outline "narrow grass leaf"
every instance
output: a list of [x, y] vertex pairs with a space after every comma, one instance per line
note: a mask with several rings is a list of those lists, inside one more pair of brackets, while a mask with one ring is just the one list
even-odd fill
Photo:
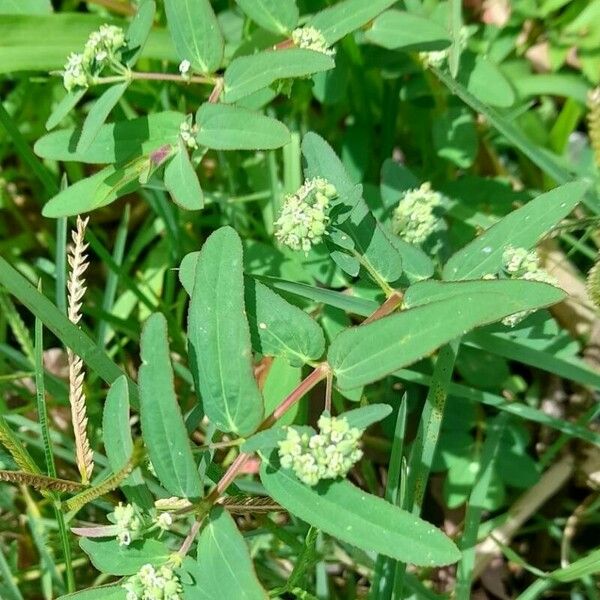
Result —
[[452, 256], [445, 265], [443, 272], [444, 279], [454, 280], [479, 278], [487, 274], [495, 274], [502, 266], [502, 256], [507, 246], [532, 248], [539, 240], [572, 211], [582, 198], [588, 186], [583, 182], [571, 182], [540, 195], [520, 208], [508, 214]]
[[140, 344], [142, 364], [139, 371], [140, 403], [140, 415], [143, 438], [158, 478], [162, 484], [171, 494], [186, 498], [198, 498], [201, 494], [200, 481], [184, 422], [175, 394], [172, 365], [170, 361], [166, 319], [159, 313], [154, 313], [147, 321], [143, 330]]
[[165, 7], [168, 27], [176, 50], [180, 60], [189, 60], [194, 69], [203, 73], [212, 73], [220, 66], [223, 56], [224, 40], [215, 14], [209, 0], [165, 0]]
[[209, 418], [221, 431], [234, 432], [244, 436], [254, 431], [262, 419], [264, 410], [262, 397], [253, 374], [250, 333], [245, 311], [242, 246], [238, 234], [230, 227], [222, 227], [210, 235], [201, 250], [195, 273], [193, 292], [190, 304], [188, 332], [190, 358], [193, 368], [196, 384], [202, 398], [204, 410]]
[[297, 26], [299, 15], [299, 11], [295, 0], [236, 0], [237, 5], [241, 8], [248, 17], [257, 23], [260, 27], [277, 34], [288, 34]]
[[286, 126], [277, 120], [243, 108], [221, 104], [205, 103], [197, 110], [196, 121], [198, 128], [196, 139], [199, 144], [215, 150], [236, 150], [273, 149], [281, 147], [290, 142], [290, 133]]
[[218, 507], [212, 511], [199, 537], [197, 549], [198, 567], [195, 593], [194, 597], [200, 600], [264, 600], [268, 597], [257, 578], [247, 545], [234, 520], [223, 508]]
[[322, 53], [310, 50], [298, 48], [292, 48], [283, 50], [262, 52], [252, 55], [239, 57], [234, 59], [226, 70], [224, 76], [224, 92], [221, 100], [227, 103], [233, 103], [257, 91], [267, 87], [279, 80], [299, 77], [303, 77], [334, 68], [335, 64], [333, 58]]
[[260, 475], [262, 482], [270, 496], [294, 515], [323, 531], [343, 541], [369, 552], [375, 552], [417, 565], [426, 566], [444, 565], [456, 562], [460, 555], [453, 542], [434, 526], [380, 498], [364, 492], [346, 480], [324, 481], [313, 487], [306, 486], [289, 471], [281, 468], [272, 458], [263, 457]]
[[328, 359], [341, 389], [350, 389], [377, 380], [421, 358], [443, 344], [475, 327], [493, 322], [520, 311], [539, 308], [553, 304], [563, 299], [565, 295], [563, 291], [546, 284], [517, 280], [500, 281], [482, 281], [476, 293], [469, 285], [464, 294], [456, 296], [389, 316], [369, 324], [344, 331], [335, 338], [329, 349]]

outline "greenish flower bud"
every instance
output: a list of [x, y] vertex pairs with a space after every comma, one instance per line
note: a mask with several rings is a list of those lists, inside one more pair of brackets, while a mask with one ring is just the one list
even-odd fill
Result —
[[124, 505], [120, 502], [112, 514], [112, 519], [117, 527], [117, 532], [116, 537], [120, 545], [128, 545], [135, 540], [141, 538], [144, 527], [144, 523], [135, 505], [131, 504]]
[[302, 250], [306, 253], [315, 245], [321, 242], [329, 223], [328, 210], [330, 200], [336, 196], [336, 188], [322, 178], [308, 179], [294, 194], [286, 196], [279, 218], [275, 222], [275, 236], [278, 241], [294, 250]]
[[296, 46], [325, 54], [329, 56], [335, 55], [335, 51], [329, 47], [322, 33], [316, 28], [309, 26], [304, 26], [306, 27], [296, 28], [292, 33], [292, 40]]
[[163, 566], [156, 568], [148, 564], [142, 566], [136, 574], [128, 578], [122, 586], [127, 591], [126, 600], [182, 600], [183, 589], [178, 577], [171, 568], [167, 566]]
[[432, 191], [430, 182], [425, 182], [418, 188], [411, 189], [405, 192], [394, 212], [392, 225], [393, 231], [407, 242], [416, 245], [421, 244], [440, 226], [440, 219], [436, 213], [436, 209], [442, 205], [443, 197], [438, 191]]

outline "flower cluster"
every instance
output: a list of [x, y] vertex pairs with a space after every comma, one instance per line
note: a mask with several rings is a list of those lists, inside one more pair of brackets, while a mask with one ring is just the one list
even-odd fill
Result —
[[124, 505], [120, 502], [113, 512], [113, 519], [117, 529], [116, 537], [120, 545], [128, 545], [133, 541], [141, 537], [144, 529], [144, 523], [135, 506], [131, 504]]
[[[425, 66], [441, 67], [447, 61], [450, 51], [450, 47], [448, 47], [443, 50], [424, 52], [420, 52], [419, 55]], [[461, 50], [465, 49], [468, 41], [469, 35], [468, 29], [464, 26], [460, 28], [459, 37], [459, 45]]]
[[405, 192], [394, 212], [392, 226], [394, 232], [410, 244], [419, 244], [424, 243], [431, 233], [436, 230], [439, 224], [439, 218], [435, 211], [442, 205], [443, 197], [440, 193], [432, 190], [430, 182], [425, 182], [418, 188], [411, 189]]
[[336, 188], [324, 179], [318, 177], [307, 180], [294, 194], [286, 196], [279, 218], [275, 222], [275, 236], [278, 241], [294, 250], [302, 250], [306, 253], [315, 245], [321, 242], [322, 238], [325, 233], [329, 219], [327, 214], [330, 200], [337, 195]]
[[197, 125], [193, 125], [189, 119], [181, 123], [180, 128], [180, 136], [186, 145], [189, 149], [194, 150], [198, 148], [198, 144], [195, 138], [195, 136], [198, 130]]
[[[539, 258], [535, 251], [529, 251], [524, 248], [516, 248], [508, 245], [503, 254], [503, 268], [506, 274], [512, 279], [520, 279], [547, 283], [551, 285], [558, 286], [557, 280], [541, 268]], [[505, 326], [513, 327], [534, 311], [520, 311], [504, 318], [502, 322]]]
[[296, 28], [292, 33], [292, 40], [297, 47], [311, 50], [331, 56], [335, 55], [335, 50], [328, 47], [328, 45], [321, 31], [311, 26], [304, 26], [306, 27]]
[[331, 417], [325, 414], [318, 420], [319, 433], [310, 436], [306, 433], [300, 433], [295, 427], [288, 427], [286, 439], [278, 443], [281, 467], [292, 470], [301, 481], [310, 486], [316, 485], [321, 479], [332, 479], [345, 476], [351, 468], [362, 456], [362, 451], [359, 447], [359, 441], [362, 431], [357, 428], [351, 428], [345, 418]]
[[179, 65], [179, 71], [182, 78], [186, 79], [190, 79], [191, 77], [191, 63], [188, 59], [183, 59]]
[[93, 80], [107, 64], [118, 64], [121, 51], [126, 44], [124, 30], [119, 27], [105, 24], [101, 26], [99, 30], [91, 33], [85, 45], [82, 53], [72, 53], [68, 58], [63, 71], [63, 83], [65, 88], [70, 91], [76, 88], [87, 88]]
[[122, 586], [127, 591], [126, 600], [181, 600], [183, 589], [179, 579], [172, 569], [167, 566], [163, 566], [156, 568], [149, 564], [142, 566], [136, 574], [128, 578]]

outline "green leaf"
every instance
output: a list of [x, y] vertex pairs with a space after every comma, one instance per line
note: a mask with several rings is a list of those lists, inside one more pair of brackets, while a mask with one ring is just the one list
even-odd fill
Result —
[[164, 171], [164, 183], [172, 198], [176, 204], [187, 210], [199, 210], [203, 208], [204, 204], [204, 198], [197, 174], [191, 162], [186, 148], [184, 144], [180, 142], [179, 149], [171, 160], [167, 164]]
[[[243, 443], [240, 449], [242, 452], [251, 453], [262, 451], [270, 451], [277, 446], [278, 442], [284, 440], [287, 436], [287, 427], [277, 425], [269, 429], [256, 433]], [[301, 435], [305, 433], [310, 436], [316, 433], [312, 427], [308, 426], [295, 426], [295, 428]]]
[[333, 44], [349, 33], [362, 27], [396, 2], [396, 0], [343, 0], [323, 10], [310, 19], [307, 25], [314, 27], [320, 31], [329, 45]]
[[68, 92], [54, 109], [45, 124], [47, 130], [51, 130], [55, 127], [74, 109], [85, 94], [87, 90], [83, 89], [84, 90], [77, 90]]
[[[114, 473], [119, 472], [129, 461], [133, 453], [133, 445], [130, 420], [129, 390], [125, 376], [120, 376], [111, 386], [107, 395], [103, 410], [102, 429], [104, 446], [109, 465]], [[131, 474], [120, 486], [129, 501], [136, 504], [142, 508], [148, 509], [153, 507], [153, 500], [146, 486], [139, 467], [136, 467]]]
[[196, 116], [196, 123], [198, 127], [198, 132], [196, 136], [198, 143], [211, 149], [224, 150], [265, 149], [273, 149], [281, 147], [290, 142], [290, 133], [286, 126], [277, 120], [252, 111], [235, 106], [230, 106], [221, 104], [205, 103], [198, 110]]
[[233, 103], [257, 91], [267, 87], [279, 80], [306, 76], [331, 69], [335, 66], [334, 60], [329, 56], [319, 52], [298, 48], [291, 48], [282, 50], [261, 52], [253, 55], [239, 57], [234, 59], [226, 70], [224, 76], [224, 92], [221, 99], [225, 102]]
[[127, 49], [126, 62], [128, 66], [133, 67], [139, 58], [149, 36], [154, 20], [156, 9], [156, 5], [154, 0], [144, 0], [140, 3], [136, 14], [132, 20], [127, 30], [126, 35]]
[[514, 90], [497, 65], [483, 56], [466, 53], [461, 56], [461, 63], [457, 78], [473, 95], [481, 101], [491, 106], [506, 107], [511, 106], [515, 100]]
[[53, 10], [50, 0], [0, 0], [0, 15], [17, 14], [22, 14], [26, 15], [37, 14], [51, 14]]
[[197, 388], [200, 392], [205, 413], [218, 429], [246, 435], [254, 431], [262, 419], [264, 410], [263, 401], [253, 374], [250, 333], [245, 314], [242, 247], [239, 235], [230, 227], [222, 227], [210, 235], [201, 250], [195, 273], [194, 287], [190, 304], [188, 333], [190, 360], [193, 367]]
[[41, 137], [34, 146], [35, 153], [42, 158], [63, 161], [72, 161], [96, 164], [121, 163], [136, 156], [147, 155], [163, 145], [177, 143], [179, 138], [179, 127], [186, 117], [182, 113], [166, 111], [135, 119], [106, 124], [101, 127], [92, 143], [84, 150], [76, 149], [77, 141], [81, 136], [81, 128], [60, 130]]
[[218, 21], [209, 0], [165, 0], [165, 7], [168, 27], [172, 37], [175, 48], [181, 60], [189, 60], [194, 70], [204, 73], [211, 73], [218, 69], [222, 61], [224, 42]]
[[141, 354], [142, 364], [139, 371], [140, 405], [140, 415], [143, 438], [158, 478], [164, 487], [173, 495], [188, 498], [198, 498], [201, 494], [200, 481], [184, 422], [175, 394], [172, 368], [169, 355], [166, 320], [162, 314], [156, 312], [146, 321], [141, 338]]
[[372, 424], [381, 421], [391, 414], [392, 408], [389, 404], [373, 404], [342, 413], [338, 416], [345, 418], [351, 427], [355, 427], [359, 429], [365, 429]]
[[[332, 224], [351, 238], [354, 243], [355, 250], [377, 275], [385, 281], [396, 281], [402, 273], [402, 259], [397, 246], [392, 240], [392, 236], [376, 220], [362, 197], [362, 186], [353, 184], [343, 165], [329, 144], [323, 138], [310, 131], [304, 136], [301, 147], [306, 163], [305, 175], [307, 178], [322, 177], [334, 185], [338, 195], [331, 203]], [[354, 269], [356, 265], [349, 263], [348, 270]], [[356, 259], [354, 251], [350, 256]], [[340, 246], [341, 251], [346, 249]]]
[[578, 559], [567, 566], [549, 573], [549, 577], [558, 581], [567, 582], [576, 581], [584, 577], [600, 572], [600, 549], [596, 549], [585, 556]]
[[473, 282], [468, 282], [463, 293], [389, 316], [369, 324], [347, 330], [338, 335], [329, 348], [328, 361], [332, 368], [340, 388], [349, 389], [375, 381], [421, 358], [445, 343], [475, 327], [497, 321], [516, 312], [535, 309], [553, 304], [563, 299], [565, 295], [563, 291], [543, 283], [518, 280], [477, 281], [478, 288], [475, 292]]
[[475, 122], [471, 113], [460, 109], [450, 109], [435, 120], [432, 128], [433, 140], [437, 155], [450, 161], [459, 167], [464, 168], [470, 167], [476, 159], [479, 142]]
[[325, 338], [322, 330], [316, 322], [301, 309], [289, 303], [267, 287], [251, 278], [246, 278], [245, 295], [245, 302], [253, 347], [266, 356], [282, 356], [293, 366], [300, 366], [308, 361], [320, 358], [325, 349]]
[[224, 509], [217, 507], [211, 513], [207, 523], [199, 536], [197, 549], [198, 567], [194, 597], [200, 600], [264, 600], [268, 597], [257, 578], [248, 548], [232, 517]]
[[299, 14], [298, 8], [295, 0], [235, 0], [238, 5], [250, 19], [254, 20], [258, 25], [267, 30], [277, 34], [289, 34], [296, 26], [298, 22]]
[[452, 564], [459, 559], [460, 554], [453, 542], [434, 526], [380, 498], [364, 492], [346, 480], [322, 481], [314, 487], [305, 486], [290, 471], [282, 469], [271, 459], [264, 457], [260, 472], [261, 480], [269, 495], [294, 515], [323, 531], [343, 541], [369, 552], [374, 552], [420, 566], [432, 566]]
[[127, 81], [108, 87], [96, 101], [89, 112], [84, 122], [77, 145], [77, 150], [81, 152], [88, 148], [95, 139], [110, 113], [125, 92], [130, 82]]
[[540, 195], [522, 207], [508, 214], [478, 237], [453, 255], [446, 264], [443, 270], [443, 278], [453, 280], [479, 278], [487, 274], [495, 274], [502, 266], [502, 256], [507, 246], [531, 248], [558, 223], [570, 213], [579, 202], [589, 186], [584, 182], [571, 182]]
[[383, 13], [376, 18], [365, 34], [366, 40], [389, 49], [400, 49], [408, 51], [424, 51], [441, 50], [449, 46], [450, 40], [447, 32], [441, 25], [434, 21], [418, 15], [393, 9]]
[[81, 548], [89, 557], [95, 568], [103, 573], [121, 576], [134, 574], [145, 564], [151, 564], [155, 566], [161, 565], [167, 562], [171, 553], [169, 549], [164, 543], [151, 539], [143, 541], [136, 541], [127, 546], [120, 545], [117, 539], [101, 540], [82, 538], [79, 543]]
[[58, 600], [126, 600], [126, 595], [127, 593], [121, 585], [108, 585], [91, 588], [70, 594], [64, 595], [59, 597]]

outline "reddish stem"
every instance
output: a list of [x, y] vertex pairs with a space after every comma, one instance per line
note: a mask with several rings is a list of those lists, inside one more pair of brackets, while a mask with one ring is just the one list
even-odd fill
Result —
[[364, 325], [373, 322], [390, 314], [402, 303], [403, 295], [401, 291], [394, 290], [393, 292], [380, 307], [362, 322], [361, 325]]

